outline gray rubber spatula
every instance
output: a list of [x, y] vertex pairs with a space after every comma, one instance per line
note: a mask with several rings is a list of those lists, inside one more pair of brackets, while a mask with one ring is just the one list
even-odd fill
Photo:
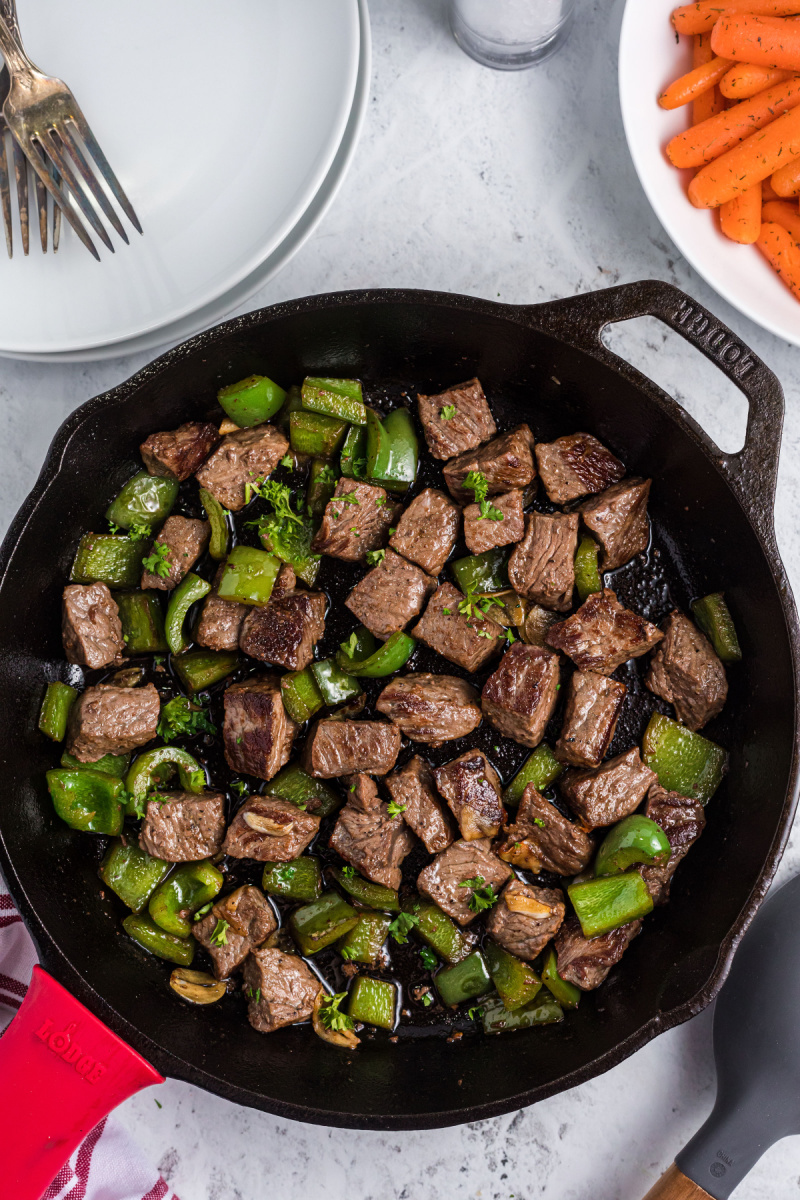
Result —
[[789, 1135], [800, 1134], [800, 875], [767, 899], [742, 941], [716, 1005], [713, 1026], [714, 1053], [717, 1073], [717, 1098], [711, 1115], [659, 1182], [651, 1190], [644, 1200], [726, 1200], [771, 1144]]

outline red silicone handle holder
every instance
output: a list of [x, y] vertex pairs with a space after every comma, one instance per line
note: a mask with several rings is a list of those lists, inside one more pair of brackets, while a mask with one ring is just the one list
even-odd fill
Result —
[[109, 1111], [140, 1088], [165, 1081], [156, 1070], [37, 965], [25, 1001], [0, 1040], [0, 1084], [5, 1100], [0, 1128], [0, 1193], [11, 1200], [37, 1200], [81, 1141]]

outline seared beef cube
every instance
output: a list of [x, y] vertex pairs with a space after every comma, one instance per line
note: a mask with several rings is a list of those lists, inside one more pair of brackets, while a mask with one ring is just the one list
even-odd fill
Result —
[[650, 531], [647, 509], [651, 481], [638, 478], [632, 478], [612, 486], [593, 499], [582, 504], [579, 510], [587, 527], [596, 537], [602, 548], [600, 565], [603, 570], [612, 570], [621, 566], [646, 549], [649, 543]]
[[[192, 930], [194, 937], [206, 950], [212, 960], [214, 973], [217, 979], [227, 979], [254, 948], [261, 945], [277, 927], [277, 921], [273, 910], [260, 888], [246, 884], [213, 905], [210, 914], [194, 924]], [[220, 920], [225, 922], [224, 939], [219, 935], [211, 941]]]
[[525, 525], [523, 510], [523, 496], [520, 490], [512, 490], [502, 495], [493, 497], [492, 506], [503, 515], [499, 518], [492, 516], [482, 517], [480, 505], [476, 503], [467, 506], [464, 510], [464, 535], [467, 546], [471, 554], [479, 554], [491, 549], [518, 542], [523, 537]]
[[433, 457], [442, 460], [478, 446], [496, 433], [496, 426], [478, 378], [448, 389], [442, 393], [426, 396], [418, 395], [418, 409], [428, 448]]
[[646, 679], [647, 688], [674, 706], [677, 717], [692, 730], [697, 731], [722, 711], [726, 700], [728, 688], [725, 670], [710, 642], [688, 617], [676, 610], [667, 619], [664, 625], [664, 639], [653, 656]]
[[391, 547], [404, 557], [420, 566], [431, 575], [436, 576], [442, 571], [458, 537], [460, 512], [458, 508], [443, 492], [433, 489], [426, 489], [414, 498], [398, 519], [396, 530], [389, 542]]
[[62, 635], [67, 662], [83, 665], [96, 669], [111, 665], [118, 665], [122, 662], [124, 643], [118, 607], [105, 583], [96, 582], [89, 585], [72, 584], [65, 587], [63, 594], [62, 619]]
[[249, 606], [220, 598], [217, 592], [218, 587], [225, 569], [224, 563], [218, 569], [214, 579], [211, 593], [206, 598], [193, 639], [200, 645], [216, 651], [234, 651], [238, 649], [241, 626], [249, 610]]
[[66, 744], [67, 752], [82, 762], [95, 762], [107, 754], [120, 755], [144, 745], [156, 736], [160, 709], [159, 695], [153, 684], [142, 687], [121, 687], [109, 685], [100, 685], [88, 688], [77, 698], [70, 711]]
[[555, 756], [562, 762], [575, 767], [595, 768], [600, 765], [612, 741], [627, 690], [623, 684], [594, 671], [575, 671], [570, 680], [564, 721], [559, 739], [555, 745]]
[[140, 452], [146, 468], [151, 475], [171, 478], [183, 482], [197, 471], [221, 439], [216, 426], [208, 422], [189, 422], [172, 431], [152, 434], [140, 445]]
[[506, 651], [497, 669], [489, 678], [483, 688], [481, 702], [485, 717], [500, 733], [526, 746], [535, 747], [541, 740], [558, 698], [560, 668], [558, 655], [538, 646], [515, 642]]
[[383, 547], [398, 510], [383, 488], [343, 478], [338, 481], [333, 498], [327, 503], [320, 527], [311, 545], [312, 551], [348, 561], [362, 561], [369, 552]]
[[386, 640], [396, 631], [404, 629], [410, 620], [419, 615], [428, 596], [436, 587], [436, 580], [418, 567], [410, 563], [389, 548], [382, 561], [365, 575], [349, 594], [345, 602], [347, 608], [378, 638]]
[[477, 886], [482, 887], [488, 885], [497, 893], [513, 873], [511, 869], [492, 854], [490, 838], [478, 840], [463, 840], [455, 842], [423, 869], [417, 879], [418, 891], [433, 900], [440, 908], [462, 926], [474, 920], [477, 914], [470, 906], [473, 895], [467, 881], [483, 880]]
[[236, 858], [247, 858], [262, 862], [272, 861], [285, 862], [296, 859], [313, 839], [319, 829], [320, 818], [302, 810], [290, 802], [279, 798], [259, 795], [248, 798], [239, 810], [228, 828], [223, 847], [224, 853]]
[[479, 616], [474, 608], [470, 615], [459, 611], [459, 605], [464, 603], [465, 597], [453, 584], [447, 582], [439, 586], [429, 601], [422, 618], [411, 631], [413, 635], [449, 661], [474, 674], [494, 655], [499, 651], [501, 642], [505, 642], [505, 631], [489, 618]]
[[386, 777], [385, 784], [395, 804], [403, 808], [402, 817], [406, 823], [420, 839], [430, 853], [437, 854], [453, 842], [454, 835], [450, 822], [442, 807], [435, 790], [433, 773], [428, 763], [415, 754], [406, 765]]
[[577, 433], [556, 439], [553, 443], [537, 443], [535, 450], [538, 469], [549, 499], [556, 504], [564, 504], [583, 496], [600, 492], [621, 479], [625, 473], [625, 467], [606, 447], [590, 434]]
[[551, 610], [565, 612], [571, 607], [574, 582], [574, 560], [577, 547], [579, 518], [577, 514], [545, 514], [536, 512], [528, 515], [525, 537], [515, 548], [511, 555], [508, 566], [509, 581], [516, 592]]
[[665, 637], [661, 631], [642, 617], [621, 605], [613, 591], [606, 589], [598, 593], [593, 593], [575, 613], [564, 621], [554, 625], [546, 634], [547, 644], [566, 653], [580, 670], [592, 670], [608, 676], [622, 663], [646, 653]]
[[395, 678], [383, 689], [376, 703], [377, 710], [387, 716], [410, 739], [436, 746], [467, 735], [479, 725], [482, 719], [478, 692], [464, 680], [451, 676], [420, 673]]
[[296, 955], [287, 954], [277, 949], [264, 948], [253, 951], [245, 961], [243, 972], [244, 990], [249, 999], [248, 1019], [252, 1027], [259, 1032], [269, 1032], [310, 1018], [317, 995], [322, 989], [322, 985], [304, 961]]
[[641, 760], [639, 748], [635, 747], [609, 761], [596, 770], [569, 770], [559, 781], [560, 790], [573, 810], [589, 829], [611, 825], [634, 812], [657, 777]]
[[226, 761], [233, 771], [252, 775], [268, 781], [287, 763], [298, 727], [284, 710], [278, 676], [257, 676], [229, 686], [224, 693], [224, 719], [223, 736]]
[[637, 868], [642, 876], [656, 905], [662, 905], [668, 901], [672, 878], [679, 864], [702, 833], [706, 822], [702, 803], [663, 788], [657, 782], [649, 788], [645, 814], [663, 829], [670, 843], [671, 853], [668, 862], [660, 865], [642, 865]]
[[414, 847], [413, 835], [399, 814], [392, 817], [389, 812], [389, 806], [380, 800], [375, 782], [363, 773], [355, 776], [350, 786], [347, 802], [339, 814], [333, 831], [329, 839], [329, 846], [362, 874], [374, 882], [396, 890], [401, 882], [401, 863]]
[[289, 443], [283, 434], [272, 425], [266, 423], [237, 431], [224, 437], [221, 443], [196, 474], [200, 486], [206, 489], [225, 507], [232, 511], [240, 511], [247, 502], [247, 485], [267, 478], [274, 470], [289, 448]]
[[583, 935], [577, 917], [570, 917], [563, 924], [555, 940], [558, 973], [566, 981], [585, 991], [596, 989], [606, 978], [613, 966], [617, 964], [632, 941], [641, 932], [642, 920], [636, 920], [592, 939], [586, 939]]
[[566, 876], [572, 876], [584, 870], [591, 860], [595, 848], [593, 839], [579, 826], [566, 819], [555, 806], [544, 797], [531, 784], [526, 787], [518, 809], [515, 824], [506, 827], [494, 850], [502, 860], [537, 873], [543, 870]]
[[210, 534], [210, 526], [207, 521], [176, 516], [171, 516], [167, 520], [155, 540], [155, 545], [167, 547], [167, 553], [163, 560], [169, 567], [169, 574], [163, 577], [147, 570], [142, 573], [141, 587], [163, 590], [170, 590], [176, 587], [195, 564], [208, 545]]
[[299, 591], [286, 595], [272, 596], [267, 606], [251, 608], [242, 625], [239, 641], [240, 648], [248, 655], [263, 662], [279, 665], [291, 670], [302, 670], [313, 660], [315, 643], [323, 636], [325, 628], [326, 597], [323, 593]]
[[194, 794], [177, 791], [159, 793], [158, 799], [148, 800], [139, 839], [141, 848], [154, 857], [170, 862], [184, 862], [201, 860], [220, 852], [225, 830], [225, 798], [223, 794], [211, 792]]
[[331, 778], [363, 772], [375, 775], [384, 775], [394, 767], [401, 745], [401, 732], [396, 726], [385, 722], [324, 719], [317, 723], [307, 740], [304, 757], [304, 769], [315, 778]]
[[468, 474], [474, 471], [482, 474], [488, 483], [488, 495], [504, 493], [512, 489], [524, 489], [534, 481], [536, 473], [533, 457], [534, 437], [528, 425], [522, 424], [509, 432], [499, 436], [477, 451], [468, 451], [451, 460], [443, 469], [444, 479], [451, 494], [459, 503], [466, 504], [474, 498], [474, 493], [462, 486]]
[[556, 934], [563, 923], [565, 912], [564, 896], [560, 889], [552, 889], [533, 886], [513, 878], [506, 886], [498, 903], [491, 909], [487, 919], [486, 928], [491, 938], [510, 953], [525, 960], [533, 961], [545, 946]]
[[440, 794], [445, 798], [459, 825], [463, 839], [467, 841], [492, 837], [497, 834], [506, 817], [506, 812], [502, 802], [500, 783], [498, 776], [481, 751], [473, 750], [434, 770], [434, 778]]

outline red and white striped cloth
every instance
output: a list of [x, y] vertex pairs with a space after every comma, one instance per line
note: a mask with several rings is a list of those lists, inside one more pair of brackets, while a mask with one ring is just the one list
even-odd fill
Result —
[[[120, 1125], [110, 1118], [104, 1118], [88, 1135], [46, 1191], [42, 1200], [179, 1200], [176, 1195], [154, 1167], [143, 1161], [139, 1150]], [[0, 1033], [5, 1029], [24, 998], [37, 958], [33, 944], [0, 875]]]

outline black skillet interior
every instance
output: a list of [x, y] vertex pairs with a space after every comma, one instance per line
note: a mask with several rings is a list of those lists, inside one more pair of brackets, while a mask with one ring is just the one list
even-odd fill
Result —
[[[761, 541], [702, 436], [657, 389], [607, 354], [576, 349], [580, 311], [566, 303], [523, 310], [429, 294], [374, 293], [298, 302], [251, 315], [202, 336], [69, 418], [33, 495], [6, 540], [0, 598], [0, 776], [3, 782], [2, 863], [50, 971], [160, 1069], [241, 1102], [303, 1120], [378, 1128], [433, 1126], [491, 1116], [574, 1084], [614, 1064], [651, 1037], [705, 1006], [722, 980], [730, 953], [771, 878], [790, 823], [795, 797], [795, 675], [796, 619], [763, 511], [753, 516], [765, 538]], [[217, 387], [252, 372], [265, 372], [287, 384], [309, 373], [357, 375], [378, 405], [479, 375], [501, 430], [527, 420], [540, 440], [584, 428], [596, 434], [637, 474], [652, 476], [653, 546], [645, 564], [617, 572], [613, 582], [622, 600], [655, 620], [706, 591], [725, 589], [745, 651], [742, 665], [730, 671], [731, 698], [708, 734], [731, 750], [730, 774], [711, 803], [708, 829], [678, 874], [670, 906], [654, 915], [607, 983], [561, 1025], [500, 1037], [442, 1038], [433, 1014], [392, 1045], [383, 1037], [365, 1041], [355, 1056], [333, 1052], [302, 1027], [263, 1036], [251, 1030], [238, 1003], [190, 1009], [169, 991], [163, 964], [146, 956], [120, 932], [116, 904], [98, 888], [94, 840], [68, 830], [54, 817], [42, 776], [56, 756], [35, 730], [43, 683], [63, 669], [58, 617], [61, 591], [81, 532], [104, 527], [101, 516], [110, 498], [137, 467], [137, 446], [146, 434], [213, 410]], [[443, 762], [473, 744], [481, 745], [507, 779], [526, 753], [520, 748], [493, 750], [500, 740], [485, 729], [428, 757]], [[631, 667], [625, 679], [633, 693], [618, 744], [638, 737], [656, 700], [639, 687], [640, 673]], [[328, 561], [320, 580], [335, 603], [352, 584], [351, 570]], [[327, 651], [356, 622], [336, 617], [322, 649]], [[427, 670], [426, 651], [411, 664]]]

